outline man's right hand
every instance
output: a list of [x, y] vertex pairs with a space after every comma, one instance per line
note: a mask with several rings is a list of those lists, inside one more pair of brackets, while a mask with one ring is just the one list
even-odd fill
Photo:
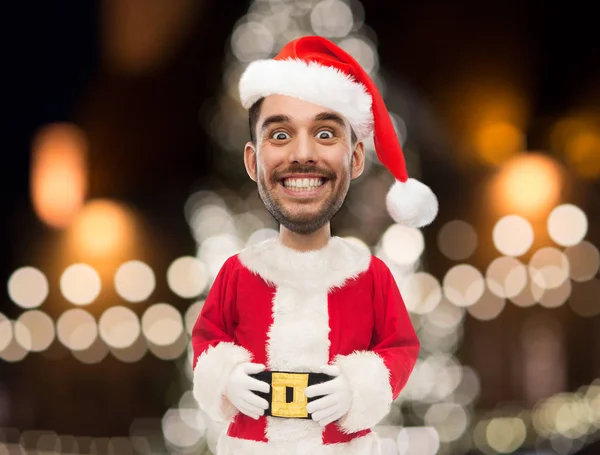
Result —
[[257, 391], [265, 393], [269, 393], [270, 388], [269, 384], [249, 376], [251, 374], [256, 374], [265, 370], [265, 366], [260, 364], [250, 363], [242, 363], [235, 367], [230, 376], [225, 391], [225, 395], [234, 406], [242, 413], [254, 419], [258, 419], [269, 406], [268, 401], [253, 393], [252, 391]]

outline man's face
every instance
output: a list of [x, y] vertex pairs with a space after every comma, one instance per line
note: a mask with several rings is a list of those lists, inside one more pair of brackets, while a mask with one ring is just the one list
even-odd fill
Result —
[[248, 173], [257, 182], [259, 194], [266, 207], [276, 220], [291, 231], [303, 234], [312, 233], [328, 223], [341, 207], [349, 188], [350, 181], [360, 175], [364, 167], [364, 149], [362, 143], [351, 144], [351, 132], [348, 123], [338, 114], [321, 106], [283, 95], [267, 96], [262, 105], [256, 128], [256, 144], [248, 143], [245, 150], [245, 162]]

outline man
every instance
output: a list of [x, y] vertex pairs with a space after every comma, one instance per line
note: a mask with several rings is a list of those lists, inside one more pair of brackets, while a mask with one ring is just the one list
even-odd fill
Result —
[[387, 198], [388, 211], [397, 222], [412, 226], [430, 224], [437, 212], [437, 199], [425, 185], [407, 177], [402, 151], [379, 91], [358, 63], [338, 46], [320, 37], [306, 37], [290, 42], [276, 58], [251, 63], [239, 82], [242, 103], [249, 111], [251, 140], [244, 149], [244, 161], [248, 174], [257, 184], [260, 197], [281, 228], [279, 237], [247, 248], [226, 260], [214, 283], [191, 335], [194, 351], [194, 394], [200, 406], [212, 419], [231, 422], [216, 446], [218, 455], [282, 454], [379, 455], [379, 441], [371, 429], [390, 411], [390, 405], [407, 382], [418, 355], [419, 343], [391, 272], [380, 259], [372, 256], [369, 251], [330, 234], [330, 221], [345, 199], [351, 180], [362, 174], [365, 154], [362, 140], [374, 131], [375, 148], [380, 160], [397, 179]]

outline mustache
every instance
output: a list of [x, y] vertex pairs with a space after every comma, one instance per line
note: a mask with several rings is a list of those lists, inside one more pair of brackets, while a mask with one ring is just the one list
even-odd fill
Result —
[[301, 164], [293, 164], [287, 168], [283, 170], [275, 171], [273, 175], [274, 180], [278, 181], [283, 179], [284, 176], [288, 174], [315, 174], [320, 176], [329, 180], [335, 178], [335, 173], [329, 170], [320, 168], [318, 166]]

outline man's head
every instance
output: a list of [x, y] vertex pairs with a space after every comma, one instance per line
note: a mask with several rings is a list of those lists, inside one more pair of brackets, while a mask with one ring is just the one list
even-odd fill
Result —
[[[438, 209], [437, 199], [429, 187], [409, 176], [401, 145], [387, 108], [376, 84], [368, 73], [350, 54], [328, 39], [318, 36], [306, 36], [288, 42], [274, 58], [258, 60], [250, 63], [241, 76], [239, 86], [240, 101], [243, 107], [250, 110], [251, 140], [246, 147], [245, 156], [247, 171], [258, 183], [261, 196], [271, 211], [279, 221], [298, 231], [307, 232], [327, 222], [341, 206], [350, 180], [362, 173], [364, 161], [363, 143], [353, 140], [352, 132], [360, 142], [373, 134], [375, 151], [380, 161], [396, 179], [385, 197], [386, 208], [391, 217], [398, 223], [412, 227], [423, 227], [435, 219]], [[302, 193], [274, 183], [277, 176], [283, 179], [293, 172], [305, 174], [309, 171], [322, 178], [330, 171], [332, 177], [312, 192]], [[330, 128], [341, 123], [344, 127], [339, 130], [340, 136], [330, 136], [331, 132], [319, 135], [320, 127]], [[274, 127], [289, 130], [276, 137]], [[277, 124], [265, 120], [279, 115]]]
[[251, 178], [257, 182], [259, 193], [267, 208], [277, 221], [291, 231], [304, 234], [314, 232], [329, 222], [341, 207], [348, 191], [351, 180], [360, 176], [364, 168], [364, 147], [362, 142], [357, 142], [355, 134], [349, 124], [340, 114], [319, 105], [284, 95], [271, 95], [256, 102], [249, 110], [249, 120], [251, 141], [246, 144], [244, 158], [247, 171]]

